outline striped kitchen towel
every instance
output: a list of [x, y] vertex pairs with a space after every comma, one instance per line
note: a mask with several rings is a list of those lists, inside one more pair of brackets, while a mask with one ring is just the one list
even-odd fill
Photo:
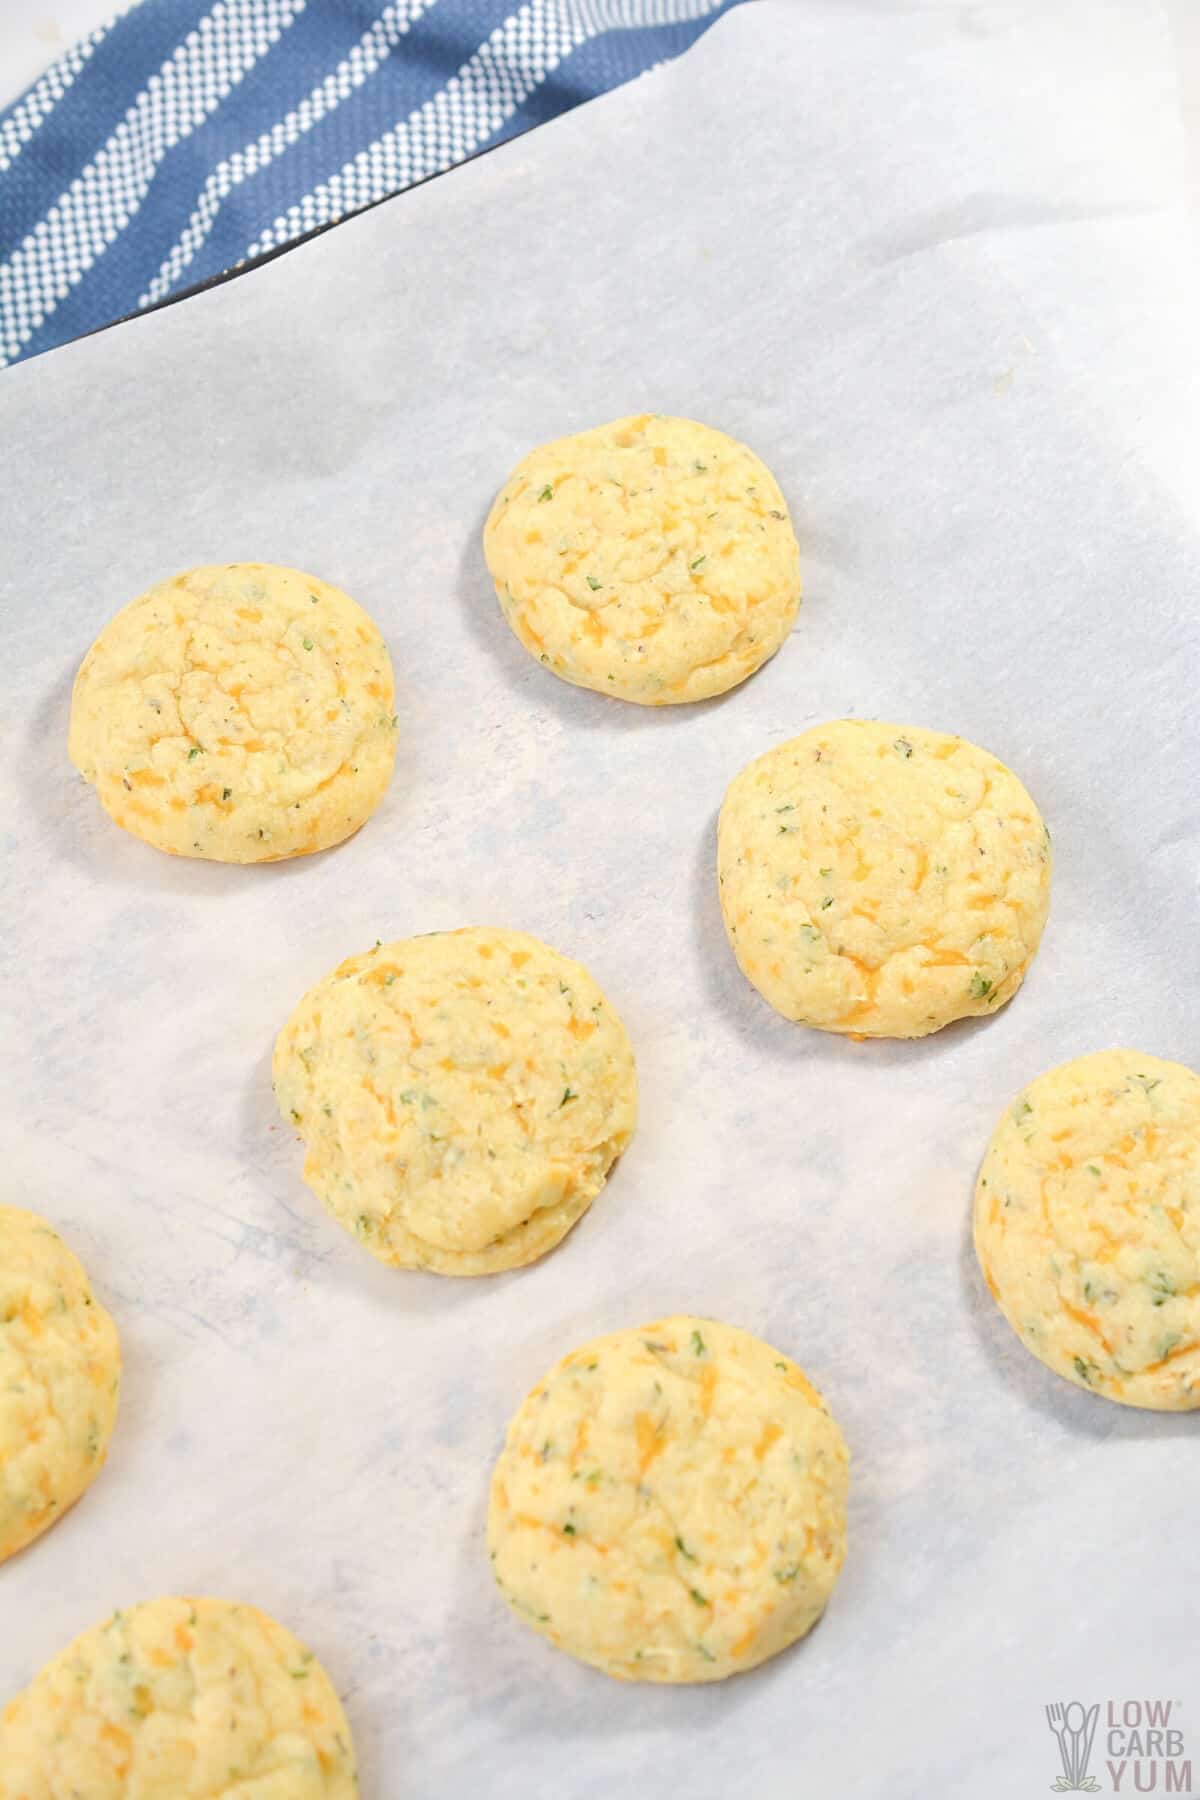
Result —
[[427, 177], [681, 53], [733, 0], [402, 0], [126, 0], [112, 19], [60, 57], [34, 86], [0, 115], [0, 366], [39, 353], [255, 257]]

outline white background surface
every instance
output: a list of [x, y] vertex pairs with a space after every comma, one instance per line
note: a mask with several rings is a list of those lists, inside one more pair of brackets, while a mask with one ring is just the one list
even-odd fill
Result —
[[[1183, 155], [1167, 29], [1146, 0], [871, 13], [838, 4], [739, 9], [677, 63], [214, 293], [13, 369], [0, 381], [0, 438], [24, 474], [1, 489], [3, 968], [5, 1191], [61, 1224], [121, 1324], [127, 1375], [109, 1468], [69, 1518], [0, 1573], [0, 1696], [109, 1608], [164, 1591], [214, 1592], [257, 1602], [313, 1643], [346, 1697], [369, 1797], [581, 1799], [678, 1791], [693, 1800], [1043, 1795], [1058, 1771], [1047, 1700], [1172, 1699], [1200, 1771], [1200, 1688], [1191, 1569], [1200, 1484], [1196, 1418], [1133, 1414], [1071, 1389], [1025, 1355], [983, 1292], [967, 1242], [971, 1186], [993, 1120], [1027, 1078], [1065, 1057], [1119, 1041], [1200, 1065], [1195, 999], [1200, 531], [1194, 277], [1182, 236]], [[488, 1474], [512, 1408], [552, 1359], [594, 1333], [683, 1308], [730, 1318], [795, 1355], [830, 1399], [854, 1453], [850, 1559], [825, 1621], [799, 1649], [713, 1692], [613, 1686], [523, 1630], [492, 1590], [482, 1538]], [[608, 1189], [558, 1253], [514, 1277], [461, 1284], [381, 1269], [327, 1219], [300, 1182], [301, 1149], [277, 1120], [267, 1074], [272, 1036], [310, 982], [373, 940], [473, 921], [520, 925], [586, 962], [624, 1015], [640, 1061], [642, 1126]], [[750, 756], [819, 720], [850, 711], [965, 732], [1018, 770], [1051, 823], [1057, 858], [1051, 924], [1025, 989], [997, 1018], [912, 1045], [855, 1045], [786, 1025], [737, 974], [714, 894], [714, 818], [726, 783]], [[65, 761], [69, 683], [88, 642], [118, 605], [173, 568], [241, 557], [289, 561], [345, 586], [381, 623], [396, 662], [402, 747], [391, 793], [361, 836], [327, 856], [258, 870], [169, 861], [113, 828]], [[644, 406], [700, 415], [749, 441], [778, 473], [802, 541], [807, 596], [792, 641], [752, 683], [710, 706], [649, 712], [557, 684], [510, 638], [488, 587], [478, 534], [496, 484], [533, 442]]]
[[0, 108], [6, 105], [38, 77], [46, 65], [78, 38], [110, 18], [116, 8], [115, 0], [0, 0]]

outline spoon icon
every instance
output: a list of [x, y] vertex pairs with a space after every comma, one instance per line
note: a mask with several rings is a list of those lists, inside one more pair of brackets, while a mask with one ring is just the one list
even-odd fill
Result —
[[1064, 1733], [1071, 1741], [1069, 1754], [1070, 1766], [1069, 1774], [1076, 1791], [1095, 1791], [1098, 1784], [1086, 1774], [1091, 1753], [1100, 1706], [1096, 1703], [1086, 1709], [1077, 1700], [1067, 1705], [1064, 1715]]

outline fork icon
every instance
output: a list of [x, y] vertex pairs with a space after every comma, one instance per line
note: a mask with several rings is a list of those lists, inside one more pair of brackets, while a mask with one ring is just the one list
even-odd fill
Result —
[[1085, 1710], [1078, 1701], [1064, 1704], [1057, 1702], [1045, 1706], [1048, 1727], [1058, 1740], [1063, 1773], [1052, 1785], [1052, 1792], [1098, 1792], [1100, 1784], [1087, 1772], [1099, 1709], [1098, 1703]]

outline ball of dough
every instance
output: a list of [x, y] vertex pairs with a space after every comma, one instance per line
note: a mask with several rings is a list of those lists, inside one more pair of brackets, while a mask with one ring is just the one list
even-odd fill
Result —
[[487, 1539], [495, 1578], [514, 1611], [553, 1643], [615, 1677], [673, 1683], [715, 1681], [759, 1664], [806, 1634], [822, 1615], [845, 1556], [848, 1457], [842, 1436], [823, 1400], [793, 1361], [743, 1330], [687, 1315], [604, 1336], [565, 1357], [525, 1399], [509, 1429], [491, 1486]]
[[1049, 907], [1051, 864], [1048, 833], [1027, 790], [998, 759], [962, 739], [922, 729], [858, 720], [842, 720], [815, 728], [755, 759], [732, 781], [721, 809], [718, 837], [720, 900], [727, 931], [741, 970], [764, 998], [785, 1017], [812, 1027], [866, 1037], [920, 1038], [962, 1017], [993, 1012], [1016, 992], [1039, 943]]
[[780, 646], [790, 631], [800, 600], [799, 553], [785, 503], [773, 475], [747, 447], [710, 427], [685, 419], [642, 414], [552, 442], [532, 452], [515, 469], [493, 504], [484, 532], [484, 551], [506, 619], [529, 652], [567, 682], [650, 706], [696, 701], [720, 694], [752, 675]]
[[528, 1264], [556, 1245], [592, 1202], [635, 1129], [637, 1094], [633, 1054], [621, 1021], [586, 969], [522, 932], [480, 927], [395, 941], [344, 962], [304, 996], [278, 1038], [274, 1056], [274, 1086], [282, 1115], [296, 1125], [306, 1143], [305, 1180], [336, 1219], [385, 1264], [459, 1275], [484, 1275]]
[[75, 682], [70, 720], [69, 755], [113, 819], [132, 834], [171, 854], [236, 863], [273, 861], [326, 849], [356, 832], [380, 802], [391, 776], [396, 747], [393, 678], [386, 646], [370, 617], [343, 592], [305, 573], [261, 563], [196, 568], [152, 588], [117, 614], [87, 653]]
[[344, 1712], [322, 1666], [286, 1629], [253, 1607], [215, 1599], [169, 1597], [135, 1605], [76, 1638], [0, 1713], [0, 1800], [180, 1800], [192, 1794], [210, 1800], [238, 1800], [253, 1795], [268, 1800], [353, 1800], [358, 1792], [353, 1745]]
[[120, 1352], [117, 1330], [110, 1316], [95, 1299], [82, 1265], [44, 1218], [23, 1209], [0, 1204], [0, 1562], [47, 1530], [84, 1492], [103, 1466], [118, 1406]]
[[975, 1247], [987, 1285], [1010, 1325], [1033, 1355], [1071, 1382], [1124, 1404], [1160, 1411], [1200, 1409], [1200, 1076], [1183, 1066], [1127, 1049], [1082, 1056], [1033, 1081], [1005, 1113], [993, 1134], [977, 1183], [974, 1213]]

